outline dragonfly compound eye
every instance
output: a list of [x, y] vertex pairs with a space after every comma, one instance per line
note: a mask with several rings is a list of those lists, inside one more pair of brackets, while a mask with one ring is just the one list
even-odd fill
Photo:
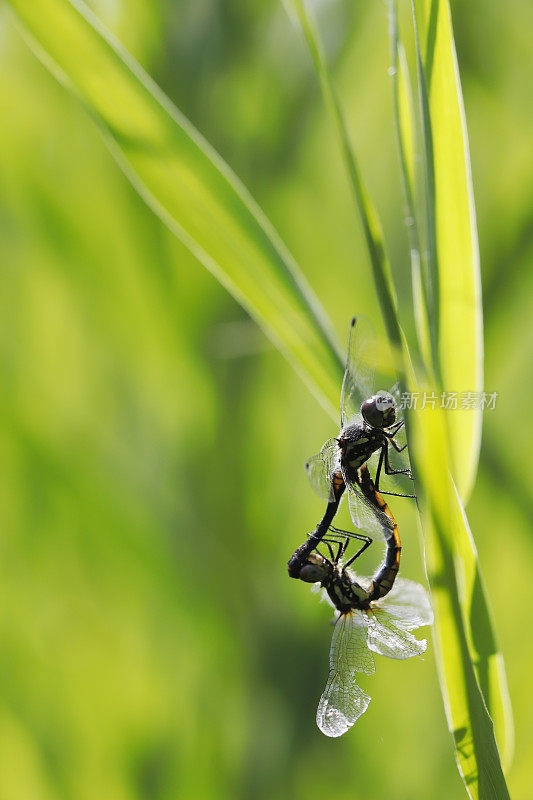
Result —
[[328, 571], [326, 561], [319, 555], [312, 552], [300, 570], [298, 577], [305, 582], [313, 583], [322, 582], [327, 577]]
[[396, 403], [394, 398], [389, 392], [381, 391], [364, 401], [361, 406], [361, 412], [364, 419], [371, 426], [377, 428], [386, 428], [394, 424], [396, 420]]

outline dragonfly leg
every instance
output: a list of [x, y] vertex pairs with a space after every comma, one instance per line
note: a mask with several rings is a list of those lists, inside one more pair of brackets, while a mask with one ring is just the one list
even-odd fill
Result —
[[[331, 559], [330, 559], [333, 564], [337, 564], [342, 554], [343, 549], [345, 546], [345, 542], [337, 539], [323, 538], [321, 541], [319, 546], [324, 543], [328, 548]], [[335, 556], [333, 552], [332, 545], [337, 545], [337, 555]], [[316, 551], [320, 553], [317, 545]]]
[[407, 447], [407, 443], [400, 447], [394, 439], [395, 438], [390, 438], [389, 440], [390, 442], [393, 446], [395, 450], [399, 453], [403, 452]]
[[335, 533], [346, 535], [346, 539], [341, 553], [335, 563], [338, 563], [339, 558], [343, 556], [352, 537], [364, 542], [361, 548], [349, 560], [344, 566], [347, 567], [355, 561], [370, 545], [373, 541], [371, 537], [365, 536], [361, 534], [350, 533], [330, 526], [330, 529]]
[[395, 493], [381, 490], [380, 494], [401, 497], [405, 498], [414, 499], [418, 510], [420, 511], [420, 505], [419, 507], [417, 496], [414, 494], [405, 494]]
[[407, 448], [407, 443], [400, 447], [400, 445], [395, 441], [394, 437], [405, 423], [403, 419], [400, 422], [390, 428], [388, 432], [383, 431], [384, 434], [391, 443], [396, 451], [400, 453]]
[[379, 491], [379, 480], [384, 458], [384, 453], [388, 451], [388, 445], [386, 441], [381, 448], [380, 453], [374, 484], [376, 490]]
[[388, 435], [391, 437], [395, 435], [404, 425], [405, 424], [405, 420], [403, 419], [401, 420], [390, 427]]
[[392, 492], [379, 489], [379, 480], [383, 463], [385, 467], [385, 473], [388, 475], [405, 474], [412, 479], [412, 475], [410, 469], [404, 469], [396, 470], [391, 467], [388, 457], [388, 442], [385, 442], [381, 448], [379, 460], [376, 472], [376, 477], [374, 483], [375, 489], [384, 495], [403, 497], [416, 499], [416, 495]]
[[340, 540], [337, 538], [331, 540], [333, 544], [333, 542], [338, 545], [336, 556], [332, 559], [334, 564], [337, 565], [344, 554], [348, 546], [350, 539], [346, 537]]
[[334, 559], [334, 563], [337, 564], [343, 555], [348, 545], [349, 539], [345, 539], [343, 542], [339, 542], [338, 550], [337, 551], [336, 558]]
[[344, 564], [344, 568], [347, 568], [368, 548], [372, 541], [372, 539], [369, 539], [368, 541], [364, 543], [360, 549]]
[[324, 539], [323, 540], [323, 541], [326, 545], [328, 549], [332, 561], [335, 561], [333, 550], [329, 541], [330, 540]]
[[329, 530], [333, 533], [341, 536], [347, 539], [352, 539], [354, 538], [363, 541], [367, 541], [371, 542], [374, 540], [370, 537], [362, 534], [346, 531], [342, 529], [339, 529], [332, 525], [330, 525]]
[[[403, 474], [407, 475], [412, 480], [412, 474], [410, 468], [395, 470], [390, 464], [389, 460], [388, 441], [382, 446], [382, 452], [384, 459], [385, 471], [387, 475]], [[380, 460], [381, 462], [381, 455]]]
[[415, 499], [416, 500], [417, 498], [415, 494], [405, 494], [392, 492], [388, 491], [380, 490], [380, 494], [384, 495], [400, 497]]

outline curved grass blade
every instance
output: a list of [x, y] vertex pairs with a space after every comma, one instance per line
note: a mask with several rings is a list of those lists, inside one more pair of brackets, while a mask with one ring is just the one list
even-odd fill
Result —
[[342, 375], [342, 356], [321, 306], [276, 232], [236, 176], [188, 121], [79, 0], [7, 0], [21, 23], [24, 34], [41, 60], [69, 90], [79, 98], [100, 129], [122, 169], [144, 200], [261, 326], [269, 337], [293, 366], [334, 419], [338, 419], [338, 389]]
[[477, 640], [472, 618], [477, 604], [485, 602], [478, 561], [463, 506], [447, 465], [450, 461], [447, 430], [443, 410], [411, 411], [412, 455], [417, 475], [423, 478], [416, 492], [424, 499], [424, 533], [426, 564], [435, 614], [434, 633], [436, 657], [449, 728], [454, 738], [458, 766], [470, 797], [476, 800], [502, 800], [509, 797], [502, 769], [488, 700], [492, 699], [489, 691], [482, 691], [484, 681], [486, 689], [492, 673], [501, 670], [501, 661], [490, 625]]
[[[479, 263], [464, 116], [448, 4], [427, 2], [422, 9], [425, 36], [427, 41], [425, 67], [416, 36], [420, 81], [421, 115], [427, 120], [422, 129], [426, 137], [431, 136], [436, 145], [425, 143], [436, 159], [426, 158], [426, 169], [434, 169], [433, 185], [435, 190], [436, 270], [438, 276], [440, 313], [439, 346], [442, 388], [452, 390], [451, 379], [458, 381], [455, 387], [480, 392], [482, 385], [482, 320]], [[513, 720], [502, 657], [498, 650], [489, 603], [480, 574], [476, 550], [465, 516], [464, 523], [450, 542], [457, 571], [471, 588], [461, 601], [467, 629], [469, 648], [484, 699], [495, 725], [496, 737], [505, 768], [510, 764], [514, 747]], [[451, 471], [461, 498], [467, 498], [476, 473], [481, 429], [481, 410], [457, 410], [448, 412], [445, 419], [449, 442]], [[456, 219], [458, 208], [467, 216], [461, 223]], [[432, 83], [431, 94], [426, 93], [429, 70]]]
[[[413, 0], [415, 31], [417, 24], [424, 50], [417, 44], [417, 52], [421, 113], [424, 144], [427, 192], [426, 196], [429, 274], [433, 287], [430, 315], [432, 339], [437, 349], [433, 354], [434, 370], [446, 391], [481, 393], [483, 386], [483, 330], [479, 255], [467, 131], [450, 11], [448, 0], [417, 0], [416, 7]], [[476, 475], [481, 436], [482, 409], [458, 409], [447, 415], [454, 479], [464, 503], [468, 500]]]

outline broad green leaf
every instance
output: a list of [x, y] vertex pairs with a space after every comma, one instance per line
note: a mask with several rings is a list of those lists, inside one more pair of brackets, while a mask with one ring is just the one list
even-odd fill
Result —
[[[416, 0], [423, 65], [421, 80], [422, 113], [426, 137], [425, 148], [428, 154], [428, 214], [434, 217], [429, 223], [429, 257], [434, 258], [437, 284], [435, 296], [438, 307], [430, 317], [432, 324], [437, 325], [438, 369], [444, 391], [481, 392], [483, 388], [483, 339], [480, 266], [467, 131], [450, 11], [448, 0]], [[454, 479], [463, 500], [467, 502], [475, 480], [481, 436], [482, 411], [457, 409], [448, 415], [447, 423], [449, 432]]]
[[442, 410], [411, 411], [411, 453], [420, 481], [417, 489], [425, 510], [423, 517], [426, 564], [435, 614], [434, 631], [436, 658], [449, 728], [454, 740], [458, 765], [469, 795], [474, 800], [504, 800], [509, 797], [502, 769], [492, 720], [485, 701], [489, 693], [482, 692], [481, 677], [486, 676], [487, 684], [491, 673], [501, 669], [501, 658], [495, 648], [490, 621], [477, 642], [473, 638], [472, 618], [477, 604], [485, 605], [480, 570], [463, 506], [447, 466], [450, 462], [446, 422]]
[[123, 171], [148, 204], [261, 326], [335, 420], [338, 416], [337, 407], [342, 358], [323, 310], [278, 235], [235, 175], [189, 122], [79, 0], [8, 0], [36, 54], [64, 85], [77, 96], [100, 129]]

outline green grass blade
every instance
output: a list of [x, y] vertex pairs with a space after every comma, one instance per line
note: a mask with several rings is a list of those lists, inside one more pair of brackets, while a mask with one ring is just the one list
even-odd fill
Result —
[[[451, 392], [454, 380], [456, 390], [480, 392], [482, 385], [482, 320], [479, 264], [464, 116], [448, 6], [441, 2], [431, 5], [427, 3], [420, 14], [424, 23], [420, 28], [427, 42], [425, 65], [418, 47], [419, 78], [422, 84], [420, 93], [424, 135], [432, 137], [433, 144], [425, 146], [435, 157], [426, 161], [426, 168], [435, 171], [429, 182], [435, 189], [436, 264], [439, 283], [439, 359], [443, 388]], [[480, 576], [476, 550], [468, 526], [461, 526], [451, 542], [457, 572], [472, 585], [472, 598], [465, 596], [462, 601], [471, 656], [485, 701], [495, 725], [496, 737], [505, 768], [510, 764], [514, 746], [512, 714], [502, 657], [498, 650], [489, 602]], [[452, 473], [461, 497], [467, 498], [476, 473], [481, 429], [481, 410], [457, 410], [446, 415]], [[465, 216], [461, 222], [457, 216], [459, 208]]]
[[424, 70], [419, 44], [418, 29], [413, 5], [413, 14], [416, 50], [417, 78], [420, 114], [420, 123], [423, 146], [423, 171], [422, 171], [424, 195], [422, 204], [425, 212], [424, 221], [425, 238], [424, 259], [424, 272], [428, 312], [429, 332], [431, 347], [431, 362], [428, 369], [442, 385], [440, 357], [440, 279], [437, 246], [436, 217], [436, 201], [434, 155], [431, 117]]
[[401, 366], [401, 354], [404, 346], [403, 337], [398, 317], [396, 296], [389, 263], [385, 249], [383, 236], [378, 216], [361, 176], [356, 157], [349, 135], [346, 122], [337, 93], [332, 83], [324, 51], [315, 25], [302, 0], [284, 0], [290, 16], [295, 16], [303, 31], [322, 89], [326, 103], [332, 115], [350, 183], [355, 204], [362, 226], [372, 268], [375, 285], [389, 339], [397, 365]]
[[[425, 142], [428, 222], [428, 255], [430, 262], [430, 273], [434, 275], [436, 306], [430, 317], [438, 347], [434, 365], [444, 390], [481, 392], [483, 387], [483, 332], [479, 254], [466, 123], [448, 0], [419, 0], [416, 5], [420, 40], [424, 43], [423, 54], [418, 50], [421, 109]], [[447, 416], [454, 479], [464, 502], [468, 500], [476, 476], [481, 434], [482, 410], [457, 410]]]
[[414, 108], [407, 62], [404, 48], [399, 40], [396, 1], [390, 0], [390, 23], [389, 28], [391, 47], [391, 65], [394, 117], [398, 149], [406, 203], [407, 225], [410, 247], [414, 318], [415, 322], [419, 347], [423, 363], [431, 364], [431, 347], [428, 304], [428, 283], [421, 264], [421, 246], [415, 204], [415, 164], [416, 156]]
[[411, 411], [412, 453], [417, 475], [423, 478], [416, 493], [424, 498], [424, 527], [426, 564], [435, 614], [434, 631], [436, 658], [449, 728], [453, 736], [458, 766], [469, 795], [475, 800], [504, 800], [509, 797], [501, 765], [493, 723], [485, 701], [488, 695], [481, 691], [481, 673], [488, 675], [501, 667], [501, 659], [495, 648], [490, 623], [476, 644], [473, 632], [472, 617], [476, 605], [484, 602], [482, 584], [475, 548], [464, 545], [472, 541], [463, 506], [447, 466], [450, 462], [446, 422], [442, 410]]
[[493, 724], [501, 761], [505, 772], [510, 768], [514, 751], [514, 722], [503, 656], [500, 651], [492, 613], [481, 570], [475, 545], [462, 502], [457, 493], [454, 503], [461, 518], [455, 536], [455, 545], [454, 549], [455, 565], [462, 591], [460, 597], [468, 639], [468, 644], [478, 683]]
[[338, 390], [343, 361], [326, 317], [312, 291], [273, 228], [231, 170], [138, 65], [104, 29], [83, 3], [66, 0], [8, 0], [22, 26], [23, 31], [42, 62], [79, 98], [94, 119], [128, 178], [149, 205], [263, 328], [269, 337], [295, 368], [333, 418], [337, 419]]

